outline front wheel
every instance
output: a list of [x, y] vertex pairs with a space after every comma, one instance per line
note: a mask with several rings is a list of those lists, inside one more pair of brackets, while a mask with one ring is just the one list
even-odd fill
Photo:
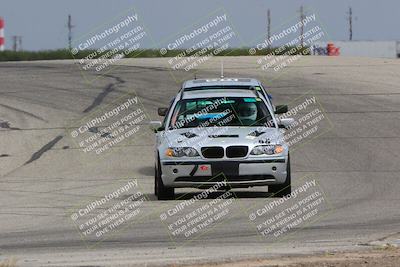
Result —
[[287, 195], [291, 194], [291, 177], [290, 162], [290, 158], [288, 155], [287, 168], [287, 176], [285, 181], [283, 184], [273, 185], [268, 186], [268, 191], [272, 193], [273, 193], [272, 197], [283, 197]]
[[158, 200], [170, 200], [174, 199], [174, 188], [165, 187], [162, 181], [161, 175], [162, 173], [160, 163], [160, 161], [158, 161], [158, 166], [155, 167], [155, 186], [154, 191], [155, 189], [155, 195], [157, 196]]

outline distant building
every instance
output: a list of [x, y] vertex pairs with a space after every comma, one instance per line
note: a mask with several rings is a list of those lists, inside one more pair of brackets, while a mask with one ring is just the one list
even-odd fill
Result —
[[328, 42], [318, 42], [313, 46], [312, 50], [312, 54], [317, 55], [328, 55], [328, 43], [333, 43], [334, 47], [339, 48], [339, 56], [369, 57], [384, 58], [400, 58], [400, 41], [330, 41]]

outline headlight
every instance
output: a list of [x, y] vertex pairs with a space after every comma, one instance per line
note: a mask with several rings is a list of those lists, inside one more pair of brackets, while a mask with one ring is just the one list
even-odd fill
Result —
[[268, 155], [279, 154], [283, 152], [284, 150], [283, 146], [279, 145], [261, 145], [254, 147], [250, 153], [252, 155], [261, 155], [265, 154]]
[[195, 149], [191, 147], [171, 147], [166, 150], [166, 155], [170, 157], [184, 157], [182, 156], [190, 157], [194, 157], [199, 156], [199, 154], [196, 149]]

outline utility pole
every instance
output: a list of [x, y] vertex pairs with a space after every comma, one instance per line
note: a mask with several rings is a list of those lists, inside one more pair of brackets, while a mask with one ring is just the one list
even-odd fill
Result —
[[303, 47], [304, 42], [303, 38], [304, 30], [304, 26], [302, 22], [303, 22], [304, 18], [304, 12], [303, 5], [301, 5], [300, 8], [300, 19], [301, 25], [300, 34], [300, 38], [301, 46]]
[[352, 9], [353, 8], [349, 7], [348, 15], [349, 15], [348, 19], [349, 25], [349, 40], [352, 41], [353, 34], [352, 23]]
[[68, 42], [69, 50], [73, 49], [72, 48], [72, 28], [76, 26], [72, 25], [72, 20], [71, 15], [68, 15], [68, 21], [67, 25], [68, 29]]
[[14, 52], [18, 51], [21, 51], [22, 49], [22, 36], [18, 36], [14, 35], [13, 37], [12, 35], [13, 44], [12, 48]]
[[271, 46], [270, 41], [271, 33], [270, 29], [271, 31], [270, 25], [271, 27], [271, 18], [270, 9], [268, 9], [267, 12], [267, 35], [268, 45], [269, 49]]
[[18, 36], [12, 36], [13, 44], [12, 48], [15, 53], [17, 50], [17, 44]]
[[19, 36], [17, 37], [18, 41], [18, 51], [22, 51], [22, 36]]

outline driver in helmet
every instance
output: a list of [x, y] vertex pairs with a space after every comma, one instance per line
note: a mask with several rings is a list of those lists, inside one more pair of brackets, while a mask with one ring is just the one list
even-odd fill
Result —
[[238, 110], [238, 116], [240, 120], [241, 124], [246, 125], [250, 125], [256, 122], [257, 118], [257, 107], [255, 103], [251, 103], [243, 102], [245, 103], [241, 103]]

